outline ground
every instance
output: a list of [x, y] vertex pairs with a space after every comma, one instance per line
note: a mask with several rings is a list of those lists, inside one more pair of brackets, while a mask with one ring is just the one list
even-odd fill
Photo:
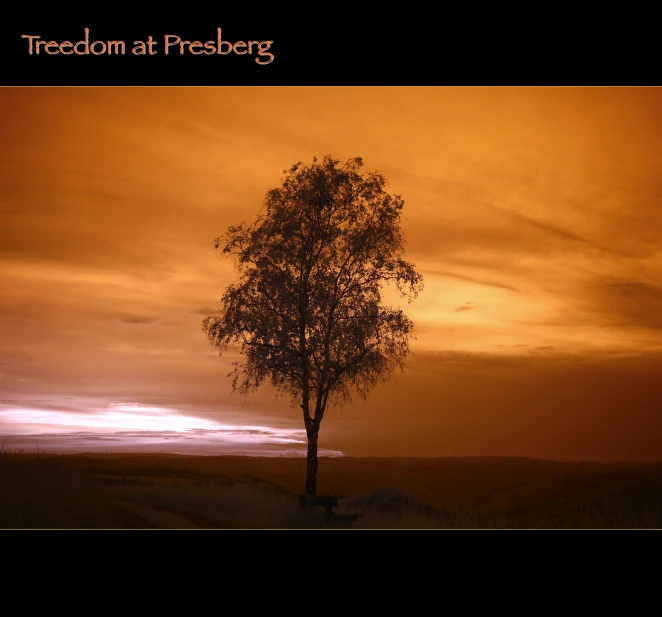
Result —
[[[518, 458], [344, 458], [321, 458], [319, 469], [318, 494], [339, 495], [341, 511], [363, 514], [351, 528], [662, 528], [662, 463], [570, 463]], [[234, 457], [122, 454], [82, 455], [31, 457], [20, 467], [16, 463], [1, 467], [0, 488], [5, 494], [2, 502], [14, 504], [0, 520], [0, 527], [46, 527], [194, 529], [290, 528], [329, 527], [322, 511], [302, 512], [297, 501], [305, 476], [305, 460], [296, 458]], [[56, 483], [51, 476], [37, 494], [26, 494], [25, 483], [19, 476], [26, 473], [25, 463], [32, 465], [30, 486], [36, 486], [39, 475], [59, 473]], [[83, 491], [72, 478], [88, 487]]]

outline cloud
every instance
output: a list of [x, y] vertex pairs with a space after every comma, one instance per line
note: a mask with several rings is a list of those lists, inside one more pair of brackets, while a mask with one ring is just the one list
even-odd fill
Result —
[[447, 277], [469, 282], [485, 286], [495, 287], [511, 291], [518, 291], [511, 285], [487, 280], [460, 274], [456, 272], [454, 272], [426, 267], [425, 269], [426, 273], [437, 275], [435, 276]]
[[[661, 352], [627, 357], [615, 350], [571, 355], [549, 353], [509, 355], [465, 354], [450, 352], [411, 354], [403, 379], [382, 386], [373, 393], [364, 407], [356, 412], [356, 424], [361, 427], [363, 439], [376, 456], [395, 452], [413, 456], [527, 456], [557, 460], [662, 460], [662, 447], [658, 437], [662, 428], [662, 402], [657, 391], [662, 363]], [[350, 456], [368, 446], [360, 444], [361, 439], [348, 437], [344, 451]]]
[[[181, 409], [131, 403], [116, 403], [101, 405], [88, 401], [88, 408], [56, 410], [45, 405], [37, 407], [0, 406], [0, 439], [10, 447], [32, 446], [38, 444], [52, 452], [75, 452], [95, 451], [111, 446], [117, 451], [152, 450], [191, 454], [231, 454], [276, 456], [287, 452], [305, 455], [307, 445], [304, 427], [297, 428], [218, 421], [227, 414], [215, 413], [215, 417], [190, 415]], [[323, 448], [320, 454], [324, 456], [342, 456], [342, 452]]]
[[136, 315], [129, 315], [127, 316], [123, 316], [119, 318], [120, 322], [128, 324], [139, 324], [143, 325], [156, 323], [156, 319], [148, 317]]
[[[599, 321], [604, 327], [624, 329], [646, 329], [655, 331], [662, 329], [662, 288], [649, 283], [638, 281], [599, 283], [590, 285], [575, 291], [573, 302], [570, 307], [578, 312], [587, 321], [591, 319]], [[658, 334], [656, 337], [659, 341], [662, 337]]]
[[195, 315], [201, 315], [203, 316], [214, 315], [218, 313], [218, 309], [207, 307], [209, 308], [196, 308], [189, 311], [188, 310], [188, 314]]
[[[79, 431], [67, 433], [32, 433], [28, 435], [0, 435], [1, 442], [5, 451], [17, 450], [21, 449], [27, 452], [63, 453], [108, 452], [119, 453], [142, 452], [151, 452], [205, 456], [233, 455], [246, 456], [275, 456], [306, 457], [306, 446], [295, 440], [280, 440], [266, 436], [253, 439], [249, 438], [237, 439], [236, 435], [210, 432], [191, 434], [173, 434], [166, 431], [158, 432], [136, 432], [124, 431], [102, 434]], [[320, 447], [317, 454], [321, 457], [337, 457], [344, 456], [343, 451]]]
[[594, 249], [603, 253], [615, 253], [621, 256], [627, 257], [631, 256], [629, 253], [619, 250], [615, 247], [601, 244], [579, 235], [573, 232], [559, 227], [553, 224], [543, 222], [517, 212], [510, 211], [503, 208], [498, 208], [504, 215], [512, 219], [541, 232], [546, 235], [556, 238], [562, 241], [569, 241], [580, 245], [589, 249]]

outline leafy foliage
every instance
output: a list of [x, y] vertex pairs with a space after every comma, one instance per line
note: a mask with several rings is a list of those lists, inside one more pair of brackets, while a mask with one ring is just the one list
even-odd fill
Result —
[[211, 344], [222, 352], [230, 345], [239, 345], [245, 360], [233, 364], [233, 391], [247, 393], [266, 381], [301, 404], [308, 434], [316, 433], [329, 400], [348, 400], [354, 391], [364, 398], [373, 386], [391, 376], [396, 368], [402, 368], [414, 326], [402, 311], [381, 305], [383, 284], [394, 282], [402, 294], [412, 300], [422, 288], [422, 276], [402, 257], [404, 242], [400, 227], [400, 216], [404, 203], [401, 197], [386, 193], [386, 180], [379, 173], [361, 173], [363, 162], [357, 157], [342, 164], [328, 156], [309, 165], [298, 163], [286, 171], [280, 187], [267, 192], [264, 209], [253, 225], [231, 226], [225, 235], [216, 239], [215, 247], [234, 258], [240, 279], [226, 289], [221, 301], [223, 314], [203, 320], [203, 328]]

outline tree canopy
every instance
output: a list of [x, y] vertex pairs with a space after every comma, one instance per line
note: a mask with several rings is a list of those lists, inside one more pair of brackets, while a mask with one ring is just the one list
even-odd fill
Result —
[[318, 430], [329, 401], [347, 401], [354, 392], [363, 398], [378, 382], [389, 379], [395, 370], [403, 367], [414, 325], [402, 310], [382, 305], [383, 286], [391, 281], [410, 302], [422, 289], [422, 278], [413, 265], [403, 259], [404, 241], [400, 226], [403, 199], [386, 191], [387, 182], [381, 174], [362, 172], [362, 158], [353, 158], [344, 163], [327, 156], [308, 165], [297, 163], [286, 171], [280, 187], [267, 191], [263, 210], [252, 225], [230, 226], [225, 234], [215, 240], [215, 247], [234, 258], [239, 279], [227, 287], [221, 301], [222, 314], [204, 319], [203, 328], [211, 344], [221, 352], [231, 345], [238, 345], [244, 358], [234, 364], [232, 390], [246, 394], [266, 382], [301, 405], [310, 448], [314, 439], [315, 472]]

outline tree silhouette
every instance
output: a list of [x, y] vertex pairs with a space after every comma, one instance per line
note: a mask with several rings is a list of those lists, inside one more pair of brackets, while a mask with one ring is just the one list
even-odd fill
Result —
[[222, 315], [205, 318], [202, 325], [210, 343], [222, 353], [229, 345], [239, 345], [244, 359], [234, 363], [232, 391], [246, 394], [266, 382], [301, 406], [308, 444], [305, 495], [316, 495], [318, 461], [317, 456], [319, 428], [329, 402], [347, 402], [353, 392], [364, 398], [373, 386], [390, 378], [408, 354], [413, 324], [402, 311], [381, 305], [381, 292], [385, 283], [394, 282], [403, 297], [408, 296], [410, 303], [423, 287], [422, 278], [412, 264], [403, 260], [404, 241], [400, 228], [400, 216], [404, 203], [401, 197], [385, 192], [386, 181], [381, 174], [361, 172], [362, 158], [352, 158], [344, 164], [327, 156], [306, 166], [299, 162], [286, 171], [281, 187], [267, 191], [264, 208], [253, 225], [232, 226], [215, 241], [215, 247], [234, 257], [240, 279], [226, 289], [221, 301]]

